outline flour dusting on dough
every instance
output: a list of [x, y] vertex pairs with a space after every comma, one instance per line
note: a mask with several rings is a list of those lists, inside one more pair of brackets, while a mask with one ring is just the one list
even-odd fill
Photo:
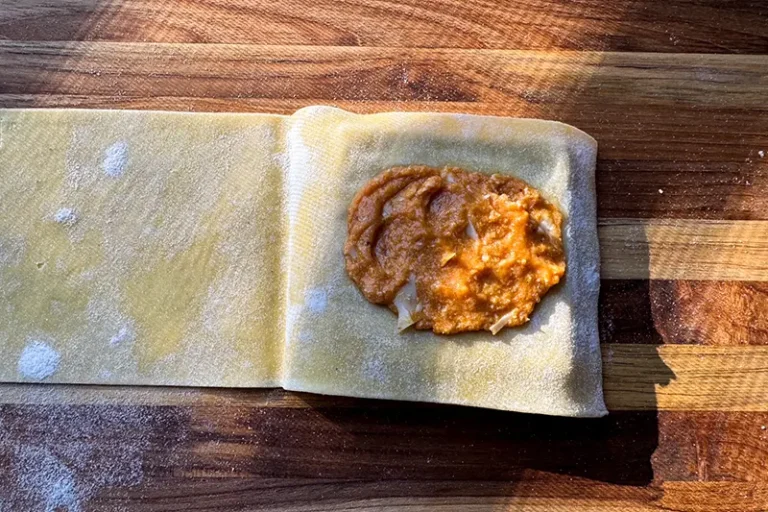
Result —
[[18, 364], [18, 370], [20, 374], [26, 378], [36, 380], [42, 380], [52, 375], [57, 371], [61, 357], [58, 352], [45, 342], [37, 340], [32, 340], [26, 345], [21, 354]]
[[363, 365], [363, 374], [366, 379], [378, 382], [383, 382], [387, 377], [387, 369], [383, 361], [380, 358], [377, 357], [371, 358], [365, 361]]
[[55, 222], [69, 226], [73, 225], [78, 221], [78, 216], [72, 208], [64, 207], [58, 210], [54, 215], [53, 218]]
[[22, 259], [24, 251], [24, 241], [21, 237], [6, 238], [0, 237], [0, 266], [11, 266], [18, 265]]
[[102, 165], [103, 170], [109, 177], [117, 178], [123, 175], [127, 162], [128, 145], [123, 140], [115, 143], [105, 150]]
[[[279, 117], [168, 113], [68, 111], [14, 114], [13, 148], [28, 149], [28, 136], [44, 128], [47, 138], [45, 151], [24, 154], [0, 190], [0, 202], [7, 210], [0, 227], [0, 345], [8, 349], [9, 358], [0, 368], [0, 377], [6, 380], [31, 380], [18, 369], [19, 357], [29, 338], [45, 340], [61, 354], [61, 365], [45, 382], [69, 381], [120, 384], [276, 385], [281, 352], [277, 346], [282, 325], [282, 248], [284, 244], [283, 185], [287, 152], [281, 134], [284, 122]], [[16, 191], [27, 191], [33, 201], [10, 202]]]
[[[289, 277], [289, 311], [300, 305], [305, 314], [287, 318], [285, 358], [290, 364], [284, 382], [288, 389], [355, 396], [455, 403], [520, 411], [573, 416], [599, 416], [605, 414], [600, 385], [599, 348], [594, 325], [597, 314], [587, 309], [597, 302], [597, 265], [593, 178], [595, 143], [587, 136], [562, 124], [541, 121], [494, 118], [467, 118], [437, 114], [383, 114], [359, 116], [328, 108], [314, 107], [299, 111], [289, 133], [292, 178], [289, 216], [300, 220], [292, 224], [290, 255], [302, 270]], [[568, 216], [577, 202], [585, 206], [576, 213], [587, 218], [568, 233], [571, 246], [583, 238], [587, 247], [577, 247], [584, 264], [574, 263], [574, 273], [566, 272], [566, 282], [543, 300], [529, 324], [516, 330], [508, 329], [492, 339], [484, 333], [438, 339], [431, 333], [409, 332], [394, 334], [390, 312], [365, 302], [338, 264], [338, 252], [347, 236], [345, 221], [350, 199], [369, 179], [388, 167], [407, 165], [451, 166], [511, 174], [539, 189]], [[322, 316], [307, 314], [306, 292], [338, 279], [340, 283]], [[576, 300], [587, 303], [584, 322], [575, 321], [569, 304]], [[332, 378], [317, 369], [334, 369]], [[566, 218], [565, 227], [575, 224]]]
[[135, 338], [135, 334], [131, 326], [126, 324], [120, 327], [119, 331], [110, 339], [109, 343], [113, 346], [120, 345], [126, 342], [132, 342]]
[[322, 313], [326, 310], [328, 302], [328, 295], [327, 291], [321, 288], [317, 288], [310, 290], [306, 293], [305, 304], [309, 312], [318, 314]]

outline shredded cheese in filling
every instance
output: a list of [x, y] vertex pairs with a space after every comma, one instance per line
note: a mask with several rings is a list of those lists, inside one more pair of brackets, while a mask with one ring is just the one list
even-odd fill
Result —
[[348, 274], [369, 301], [387, 306], [398, 314], [398, 328], [428, 329], [445, 334], [485, 329], [496, 335], [503, 328], [524, 324], [547, 291], [561, 280], [566, 269], [562, 240], [562, 214], [525, 182], [509, 176], [483, 174], [454, 168], [437, 169], [421, 166], [390, 168], [373, 179], [357, 195], [349, 209], [348, 236], [344, 251]]

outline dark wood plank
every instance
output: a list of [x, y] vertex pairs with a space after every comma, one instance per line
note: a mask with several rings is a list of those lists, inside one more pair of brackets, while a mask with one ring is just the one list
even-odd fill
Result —
[[[663, 488], [608, 485], [577, 479], [560, 486], [572, 490], [573, 497], [555, 497], [549, 486], [524, 483], [472, 482], [443, 481], [416, 484], [406, 481], [354, 481], [256, 480], [234, 479], [201, 479], [189, 484], [183, 483], [172, 493], [164, 487], [127, 493], [116, 493], [93, 501], [93, 511], [112, 511], [117, 502], [128, 511], [151, 511], [188, 510], [193, 504], [195, 510], [220, 512], [234, 510], [289, 512], [324, 512], [380, 510], [410, 512], [482, 512], [501, 510], [522, 510], [528, 512], [548, 512], [562, 510], [656, 512], [661, 510], [683, 512], [720, 512], [724, 510], [744, 512], [763, 512], [768, 501], [768, 491], [761, 484], [753, 482], [668, 482]], [[178, 498], [193, 495], [195, 500]]]
[[0, 38], [20, 40], [87, 40], [156, 42], [233, 43], [407, 47], [431, 47], [582, 50], [717, 53], [768, 53], [768, 12], [760, 2], [745, 0], [718, 1], [714, 0], [624, 0], [609, 2], [582, 0], [563, 2], [551, 0], [528, 0], [524, 2], [480, 1], [455, 2], [450, 0], [383, 2], [372, 0], [357, 0], [348, 2], [293, 0], [278, 2], [253, 2], [246, 0], [184, 2], [180, 0], [123, 0], [119, 2], [103, 2], [99, 0], [6, 0], [0, 7]]
[[694, 343], [720, 345], [768, 344], [768, 283], [753, 283], [677, 281], [663, 284], [651, 283], [653, 297], [652, 308], [655, 313], [657, 327], [662, 337], [669, 343]]
[[[652, 307], [651, 284], [656, 285], [659, 281], [639, 280], [601, 280], [598, 312], [599, 316], [599, 328], [601, 343], [633, 343], [660, 344], [666, 342], [657, 329]], [[675, 281], [664, 281], [673, 285]]]
[[[237, 475], [267, 478], [359, 479], [366, 480], [438, 480], [493, 481], [528, 480], [565, 482], [571, 477], [585, 477], [622, 484], [648, 484], [652, 479], [650, 459], [658, 441], [655, 411], [620, 413], [595, 421], [519, 414], [446, 406], [399, 404], [397, 408], [383, 401], [353, 400], [353, 406], [328, 407], [323, 398], [313, 407], [311, 395], [302, 395], [311, 407], [297, 408], [265, 408], [242, 405], [224, 407], [58, 406], [2, 406], [0, 412], [7, 438], [4, 446], [22, 445], [49, 449], [67, 464], [85, 472], [128, 456], [127, 450], [141, 451], [143, 471], [157, 477], [170, 474], [215, 477]], [[101, 448], [90, 461], [76, 450], [84, 441]], [[6, 474], [1, 489], [11, 485], [13, 476]], [[5, 457], [16, 458], [16, 453], [5, 453]], [[623, 462], [615, 464], [621, 454]]]
[[[729, 497], [749, 511], [765, 505], [766, 491], [749, 483], [765, 478], [763, 458], [768, 446], [768, 414], [704, 412], [622, 412], [597, 420], [578, 420], [450, 407], [353, 400], [353, 406], [332, 407], [322, 400], [313, 406], [302, 408], [253, 407], [245, 403], [227, 406], [104, 406], [94, 405], [0, 406], [4, 437], [0, 447], [0, 465], [21, 470], [0, 473], [0, 496], [7, 504], [33, 507], [67, 497], [67, 489], [55, 483], [70, 483], [80, 504], [92, 501], [95, 511], [119, 507], [129, 510], [230, 510], [245, 506], [249, 510], [303, 510], [311, 502], [315, 510], [333, 510], [354, 502], [350, 509], [377, 505], [417, 509], [460, 504], [481, 507], [525, 498], [545, 511], [547, 506], [624, 507], [664, 506], [678, 510], [713, 510], [717, 492], [750, 494]], [[700, 492], [698, 504], [690, 496]]]
[[604, 217], [619, 217], [754, 220], [768, 219], [768, 107], [763, 98], [768, 78], [768, 57], [630, 54], [593, 54], [451, 50], [424, 50], [267, 47], [236, 45], [160, 45], [93, 43], [71, 45], [60, 43], [0, 43], [0, 106], [60, 106], [288, 112], [316, 103], [333, 104], [363, 112], [386, 110], [438, 110], [553, 119], [575, 124], [599, 140], [598, 184], [599, 214]]
[[763, 282], [734, 281], [604, 280], [601, 284], [600, 306], [599, 310], [601, 341], [605, 343], [627, 343], [725, 345], [768, 345], [768, 284]]
[[[708, 160], [703, 147], [690, 151], [679, 153], [677, 160], [672, 152], [660, 155], [650, 150], [644, 153], [648, 156], [656, 154], [660, 160], [607, 159], [601, 154], [598, 160], [597, 177], [597, 189], [599, 201], [599, 215], [603, 217], [625, 217], [630, 210], [637, 218], [660, 217], [743, 220], [756, 219], [766, 219], [768, 204], [762, 190], [768, 190], [768, 161], [765, 156], [768, 151], [755, 149], [763, 144], [752, 145], [747, 143], [739, 148], [745, 156], [740, 162], [735, 153], [730, 161]], [[601, 140], [611, 144], [623, 135], [611, 135], [599, 129]], [[660, 139], [665, 136], [672, 138], [677, 136], [670, 131], [663, 135], [654, 136], [660, 148], [669, 143]], [[627, 150], [633, 143], [621, 142]], [[622, 153], [623, 148], [614, 153]]]

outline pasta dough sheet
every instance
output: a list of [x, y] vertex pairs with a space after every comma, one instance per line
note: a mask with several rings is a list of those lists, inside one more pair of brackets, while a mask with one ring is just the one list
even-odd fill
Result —
[[[198, 114], [98, 111], [0, 111], [0, 366], [0, 380], [80, 383], [271, 387], [340, 395], [453, 403], [556, 415], [599, 416], [606, 413], [602, 395], [596, 308], [599, 278], [594, 185], [595, 142], [588, 135], [563, 124], [542, 121], [441, 114], [381, 114], [362, 116], [327, 107], [309, 107], [289, 117], [255, 114]], [[397, 332], [393, 313], [367, 302], [346, 275], [343, 260], [347, 206], [361, 185], [387, 167], [412, 164], [451, 165], [470, 170], [509, 173], [527, 181], [563, 210], [568, 267], [565, 282], [549, 292], [525, 327], [505, 329], [496, 337], [483, 333], [438, 336], [428, 332]]]
[[[289, 261], [283, 386], [288, 389], [340, 395], [451, 403], [554, 415], [600, 416], [606, 413], [602, 392], [601, 363], [597, 326], [599, 268], [594, 181], [596, 143], [591, 137], [567, 125], [555, 122], [446, 114], [392, 113], [361, 116], [330, 108], [316, 107], [297, 111], [288, 138], [292, 168], [288, 175]], [[550, 291], [536, 309], [525, 327], [504, 329], [495, 337], [486, 332], [441, 336], [422, 331], [397, 332], [395, 316], [386, 308], [368, 303], [345, 273], [342, 251], [347, 232], [347, 209], [357, 190], [383, 169], [413, 164], [437, 167], [449, 165], [465, 169], [512, 174], [528, 182], [563, 211], [567, 266], [565, 282]]]
[[0, 381], [40, 380], [69, 383], [189, 385], [212, 386], [280, 386], [283, 312], [281, 258], [285, 227], [281, 195], [284, 172], [283, 117], [267, 116], [56, 110], [8, 111], [0, 112], [0, 348]]

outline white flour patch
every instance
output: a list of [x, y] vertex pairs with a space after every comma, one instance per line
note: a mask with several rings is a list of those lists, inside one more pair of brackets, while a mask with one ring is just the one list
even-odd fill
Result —
[[462, 136], [467, 139], [473, 139], [477, 138], [481, 131], [483, 126], [482, 121], [470, 115], [462, 115], [458, 115], [452, 116], [460, 122]]
[[61, 357], [58, 352], [45, 342], [37, 340], [34, 340], [29, 342], [22, 352], [18, 364], [18, 370], [21, 375], [26, 378], [36, 380], [42, 380], [52, 375], [57, 371]]
[[66, 181], [69, 187], [75, 190], [79, 190], [83, 176], [82, 166], [76, 163], [68, 161], [67, 164], [67, 177]]
[[123, 175], [127, 163], [128, 151], [128, 145], [123, 140], [115, 143], [105, 150], [102, 165], [103, 172], [112, 178], [117, 178]]
[[760, 158], [764, 158], [765, 154], [765, 151], [761, 150], [760, 151], [759, 149], [758, 154]]
[[17, 484], [30, 489], [34, 501], [40, 505], [45, 512], [55, 512], [63, 509], [69, 512], [77, 512], [81, 510], [80, 500], [76, 488], [75, 481], [72, 471], [64, 464], [47, 450], [27, 445], [15, 446], [13, 463]]
[[[166, 465], [172, 467], [178, 460], [175, 448], [184, 444], [188, 434], [184, 413], [171, 408], [146, 407], [125, 405], [54, 405], [60, 400], [55, 389], [41, 391], [37, 398], [48, 403], [31, 406], [19, 405], [4, 405], [4, 421], [0, 428], [0, 457], [7, 465], [0, 474], [0, 487], [6, 509], [10, 511], [79, 512], [89, 508], [87, 503], [104, 489], [129, 488], [141, 484], [144, 479], [145, 454], [163, 452]], [[109, 510], [121, 510], [118, 503], [111, 501]]]
[[310, 290], [306, 293], [305, 300], [305, 304], [309, 312], [318, 314], [322, 313], [326, 310], [328, 302], [328, 294], [326, 290], [317, 288], [319, 289]]
[[290, 164], [289, 157], [287, 153], [284, 152], [274, 153], [273, 160], [277, 166], [278, 165], [283, 171], [283, 174], [285, 174]]
[[387, 375], [386, 368], [382, 361], [379, 359], [370, 359], [365, 362], [363, 368], [364, 376], [369, 379], [379, 382], [383, 381]]
[[53, 218], [55, 222], [69, 226], [74, 225], [78, 219], [77, 215], [73, 209], [64, 207], [59, 209], [54, 215]]
[[314, 338], [312, 333], [307, 331], [301, 331], [298, 337], [298, 341], [302, 344], [311, 344], [315, 343], [315, 338]]
[[122, 344], [126, 342], [132, 342], [135, 338], [135, 334], [133, 330], [130, 325], [123, 325], [115, 335], [109, 341], [110, 345], [114, 346]]
[[24, 251], [24, 240], [21, 238], [4, 238], [0, 237], [0, 266], [8, 265], [9, 266], [17, 265], [21, 263]]

